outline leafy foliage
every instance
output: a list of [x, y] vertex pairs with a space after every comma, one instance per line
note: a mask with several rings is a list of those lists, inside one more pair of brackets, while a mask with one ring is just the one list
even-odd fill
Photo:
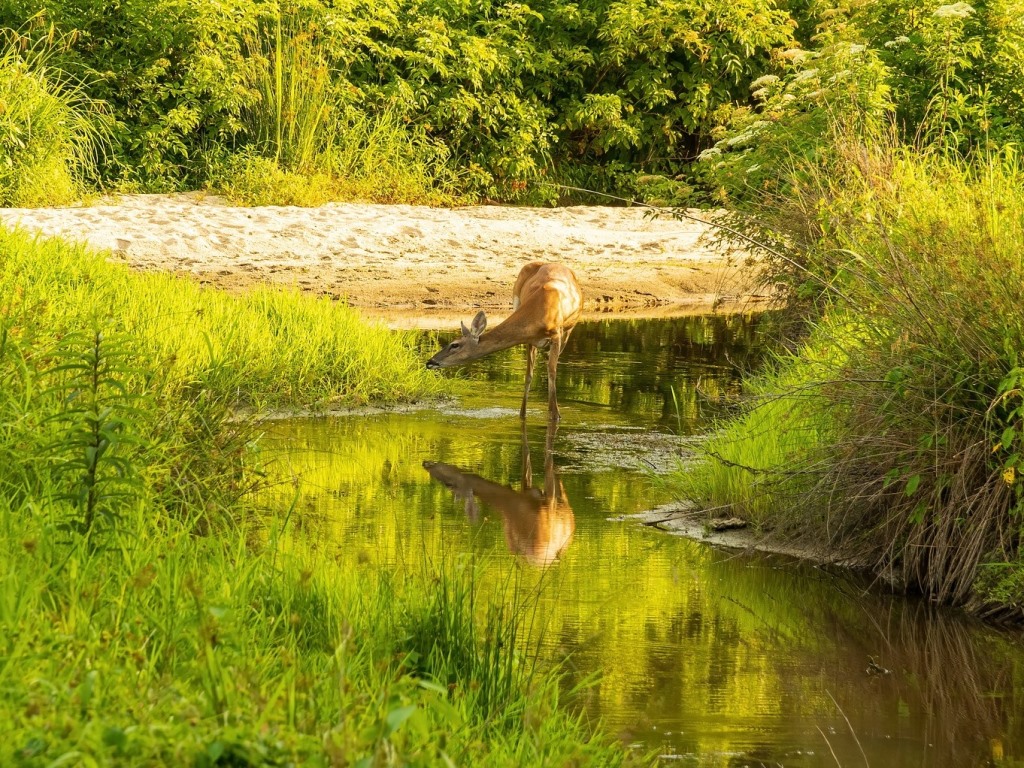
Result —
[[1011, 0], [945, 4], [915, 0], [860, 1], [841, 6], [817, 0], [797, 13], [801, 25], [812, 30], [807, 47], [796, 46], [776, 56], [776, 71], [751, 82], [753, 104], [737, 104], [717, 132], [715, 146], [703, 152], [694, 172], [716, 200], [763, 210], [782, 201], [805, 169], [844, 161], [833, 152], [837, 136], [857, 136], [867, 141], [898, 141], [967, 154], [1018, 145], [1024, 138], [1021, 91], [1024, 86], [1024, 4]]
[[0, 22], [32, 41], [62, 39], [50, 53], [55, 66], [81, 79], [90, 97], [106, 104], [117, 119], [113, 152], [102, 169], [105, 181], [152, 190], [179, 188], [213, 180], [227, 157], [242, 148], [274, 160], [285, 172], [302, 172], [328, 154], [350, 124], [394, 115], [415, 144], [446, 147], [445, 158], [466, 193], [552, 199], [558, 190], [525, 186], [541, 180], [566, 178], [608, 185], [636, 173], [677, 174], [695, 154], [722, 107], [745, 95], [748, 82], [764, 70], [772, 50], [791, 41], [789, 15], [771, 0], [670, 0], [613, 0], [459, 3], [436, 0], [350, 0], [340, 3], [299, 0], [282, 4], [257, 0], [130, 0], [116, 4], [50, 0], [40, 5], [22, 1], [5, 5]]

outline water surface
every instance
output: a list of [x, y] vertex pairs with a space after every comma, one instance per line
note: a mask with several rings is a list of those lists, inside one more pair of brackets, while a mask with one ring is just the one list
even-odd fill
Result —
[[[544, 366], [540, 365], [525, 429], [517, 418], [524, 366], [522, 350], [512, 350], [470, 368], [466, 395], [455, 403], [410, 412], [293, 420], [275, 425], [267, 439], [279, 454], [276, 469], [301, 479], [297, 519], [340, 559], [352, 557], [404, 568], [450, 552], [476, 552], [496, 575], [517, 568], [528, 588], [540, 590], [544, 658], [566, 663], [569, 685], [598, 671], [602, 677], [580, 704], [626, 742], [656, 748], [667, 764], [702, 766], [1015, 766], [1024, 752], [1021, 685], [1024, 661], [1020, 635], [993, 630], [960, 615], [867, 589], [860, 579], [784, 558], [728, 552], [612, 518], [641, 511], [667, 500], [651, 475], [686, 461], [693, 441], [740, 393], [741, 372], [755, 365], [764, 350], [765, 320], [743, 316], [708, 316], [668, 320], [587, 322], [576, 329], [559, 368], [559, 389], [563, 420], [556, 432], [545, 424]], [[425, 335], [424, 360], [438, 339]]]

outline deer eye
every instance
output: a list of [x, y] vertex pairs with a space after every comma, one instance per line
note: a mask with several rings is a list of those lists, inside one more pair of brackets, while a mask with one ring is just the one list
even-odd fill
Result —
[[455, 349], [461, 346], [461, 342], [452, 342], [449, 346], [450, 349]]

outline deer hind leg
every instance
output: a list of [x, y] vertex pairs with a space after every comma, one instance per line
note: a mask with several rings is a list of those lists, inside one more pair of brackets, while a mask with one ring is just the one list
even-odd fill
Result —
[[537, 347], [531, 344], [527, 344], [527, 367], [524, 392], [522, 404], [520, 412], [520, 418], [525, 420], [526, 416], [527, 403], [528, 397], [532, 384], [537, 354]]
[[556, 381], [556, 376], [558, 360], [562, 347], [562, 338], [561, 331], [551, 338], [548, 356], [548, 401], [549, 419], [556, 421], [560, 419], [560, 414], [557, 402]]

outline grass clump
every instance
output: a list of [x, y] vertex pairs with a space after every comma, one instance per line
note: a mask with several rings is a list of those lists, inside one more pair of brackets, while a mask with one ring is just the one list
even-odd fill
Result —
[[29, 206], [59, 205], [77, 200], [82, 194], [85, 181], [94, 175], [97, 152], [105, 138], [106, 122], [90, 100], [61, 73], [47, 67], [45, 57], [31, 50], [24, 55], [13, 42], [1, 42], [0, 47], [0, 206]]
[[30, 502], [43, 488], [70, 503], [64, 528], [82, 533], [116, 528], [124, 508], [142, 502], [159, 504], [164, 516], [183, 518], [201, 532], [236, 518], [235, 503], [260, 482], [254, 418], [270, 408], [324, 408], [333, 404], [388, 403], [436, 395], [443, 383], [427, 374], [408, 337], [365, 323], [352, 309], [292, 292], [259, 291], [236, 297], [202, 288], [178, 277], [134, 273], [81, 246], [0, 231], [0, 382], [8, 396], [1, 405], [0, 483], [11, 497]]
[[[716, 470], [705, 470], [712, 498], [759, 496], [759, 485], [775, 482], [790, 492], [761, 495], [757, 514], [765, 525], [801, 525], [806, 533], [868, 557], [879, 572], [938, 601], [986, 607], [991, 596], [979, 591], [977, 577], [982, 563], [1018, 563], [1023, 500], [1020, 467], [1024, 436], [1021, 353], [1024, 348], [1024, 321], [1019, 310], [1024, 271], [1020, 245], [1024, 238], [1024, 169], [1012, 154], [967, 161], [909, 150], [845, 146], [840, 176], [812, 175], [799, 186], [790, 211], [794, 241], [808, 250], [796, 253], [804, 280], [824, 287], [824, 313], [796, 356], [786, 361], [771, 385], [780, 398], [727, 427], [728, 440], [744, 447], [739, 467], [720, 461]], [[998, 602], [1006, 605], [1008, 579]], [[796, 450], [777, 450], [784, 441]], [[738, 495], [729, 484], [745, 488]]]
[[129, 335], [151, 367], [172, 389], [202, 392], [256, 409], [291, 406], [323, 407], [332, 404], [389, 403], [437, 394], [438, 380], [423, 369], [408, 337], [365, 322], [354, 310], [325, 298], [314, 299], [293, 291], [259, 290], [236, 296], [205, 289], [186, 280], [161, 274], [136, 274], [83, 247], [56, 240], [39, 240], [23, 232], [0, 232], [0, 305], [12, 338], [24, 338], [32, 347], [40, 348], [69, 332], [90, 331], [95, 326]]
[[228, 157], [214, 177], [213, 186], [232, 200], [246, 205], [288, 205], [313, 206], [336, 200], [359, 200], [383, 203], [445, 204], [455, 201], [456, 175], [447, 164], [448, 153], [441, 143], [432, 141], [393, 108], [377, 113], [357, 109], [350, 103], [351, 93], [337, 84], [327, 41], [310, 33], [296, 18], [279, 13], [263, 23], [259, 32], [245, 36], [248, 86], [256, 98], [240, 115], [249, 141], [244, 149]]

